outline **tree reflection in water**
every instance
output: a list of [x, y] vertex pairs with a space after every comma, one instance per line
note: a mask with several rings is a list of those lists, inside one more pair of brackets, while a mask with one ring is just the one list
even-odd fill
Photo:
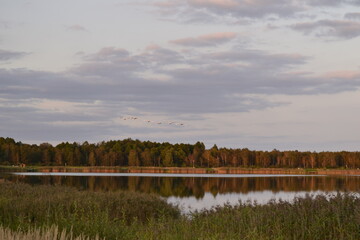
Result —
[[32, 176], [8, 175], [3, 177], [6, 181], [19, 182], [23, 182], [31, 184], [43, 184], [72, 186], [82, 190], [101, 191], [110, 191], [123, 190], [136, 191], [148, 193], [154, 193], [166, 197], [195, 197], [197, 200], [203, 198], [205, 194], [210, 194], [215, 197], [219, 194], [228, 194], [235, 193], [246, 194], [252, 192], [260, 192], [269, 191], [273, 193], [284, 192], [310, 192], [319, 191], [328, 192], [337, 191], [358, 192], [360, 189], [360, 177], [354, 176], [285, 176], [280, 177], [276, 176], [262, 177], [221, 178], [219, 177], [155, 177], [133, 176]]

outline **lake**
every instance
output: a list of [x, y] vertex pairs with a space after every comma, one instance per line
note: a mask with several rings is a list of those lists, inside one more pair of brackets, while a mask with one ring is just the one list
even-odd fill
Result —
[[335, 194], [338, 192], [350, 192], [356, 194], [360, 191], [360, 176], [335, 176], [313, 175], [273, 175], [251, 174], [163, 174], [119, 173], [48, 173], [33, 172], [29, 173], [0, 174], [0, 181], [22, 182], [32, 184], [43, 184], [71, 186], [81, 190], [100, 191], [114, 191], [119, 190], [134, 191], [157, 194], [167, 199], [168, 203], [179, 204], [184, 213], [205, 208], [210, 208], [217, 205], [230, 204], [236, 204], [239, 200], [255, 202], [262, 204], [267, 202], [272, 199], [290, 201], [296, 197], [304, 196], [307, 194], [317, 194], [326, 193]]

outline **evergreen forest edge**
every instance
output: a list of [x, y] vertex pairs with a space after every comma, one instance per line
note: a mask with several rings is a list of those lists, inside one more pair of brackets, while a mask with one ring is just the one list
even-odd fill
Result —
[[18, 142], [11, 138], [0, 137], [0, 165], [12, 165], [16, 166], [22, 164], [36, 166], [119, 166], [170, 167], [198, 167], [202, 168], [213, 167], [232, 167], [297, 168], [342, 168], [351, 169], [360, 168], [360, 152], [351, 152], [347, 151], [333, 152], [320, 152], [280, 151], [275, 149], [271, 151], [258, 151], [250, 150], [246, 148], [240, 149], [219, 148], [215, 145], [208, 150], [201, 141], [194, 144], [171, 144], [167, 142], [161, 143], [129, 139], [105, 141], [94, 144], [86, 141], [81, 144], [76, 142], [72, 143], [67, 142], [63, 142], [55, 146], [48, 143], [37, 144], [29, 144]]

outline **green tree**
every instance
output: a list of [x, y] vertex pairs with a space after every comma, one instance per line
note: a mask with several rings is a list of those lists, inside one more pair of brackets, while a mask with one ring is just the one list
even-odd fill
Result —
[[201, 142], [197, 142], [194, 147], [193, 152], [193, 156], [195, 164], [196, 165], [202, 167], [203, 165], [203, 159], [202, 154], [204, 153], [205, 149], [205, 145]]

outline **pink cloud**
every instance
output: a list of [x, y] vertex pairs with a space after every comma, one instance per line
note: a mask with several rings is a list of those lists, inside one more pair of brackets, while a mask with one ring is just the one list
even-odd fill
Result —
[[193, 38], [193, 37], [188, 38], [184, 38], [171, 41], [170, 42], [174, 44], [185, 46], [198, 47], [204, 47], [213, 46], [225, 43], [233, 39], [237, 36], [237, 34], [233, 32], [217, 32], [219, 33], [208, 34]]
[[152, 44], [148, 45], [145, 49], [145, 51], [151, 51], [156, 50], [161, 48], [159, 45], [155, 44]]
[[239, 5], [236, 1], [232, 0], [189, 0], [188, 2], [192, 5], [208, 6], [221, 7], [225, 8], [238, 6]]
[[360, 76], [360, 72], [356, 71], [332, 71], [334, 72], [329, 72], [324, 75], [327, 78], [346, 79], [350, 79], [359, 78]]
[[207, 41], [218, 40], [230, 40], [236, 37], [237, 34], [233, 32], [219, 32], [217, 33], [209, 34], [200, 36], [197, 38], [202, 39]]

